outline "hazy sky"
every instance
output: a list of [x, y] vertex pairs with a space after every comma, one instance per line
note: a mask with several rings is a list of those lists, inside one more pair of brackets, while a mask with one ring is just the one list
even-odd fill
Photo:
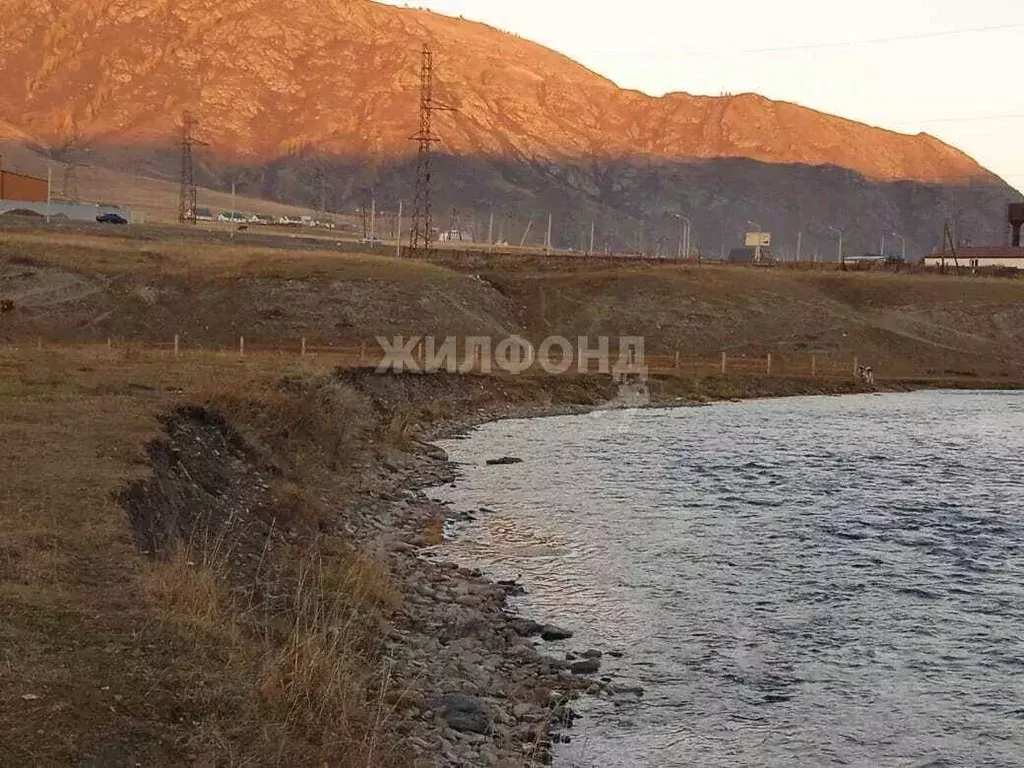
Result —
[[844, 3], [829, 0], [736, 0], [712, 2], [641, 0], [602, 3], [591, 0], [424, 0], [408, 3], [391, 0], [391, 4], [419, 6], [488, 23], [552, 47], [621, 85], [657, 96], [672, 90], [711, 95], [751, 91], [902, 132], [925, 131], [965, 151], [1019, 189], [1024, 189], [1024, 8], [1022, 0], [856, 0]]

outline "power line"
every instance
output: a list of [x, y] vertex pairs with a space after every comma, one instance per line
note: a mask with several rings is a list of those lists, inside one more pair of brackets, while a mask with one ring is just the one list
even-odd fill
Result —
[[979, 122], [993, 120], [1024, 119], [1024, 113], [1009, 113], [1005, 114], [970, 115], [956, 116], [925, 117], [893, 121], [886, 121], [892, 124], [901, 125], [920, 123], [968, 122]]
[[[744, 54], [774, 53], [795, 51], [864, 46], [957, 36], [1007, 30], [1024, 29], [1024, 24], [1006, 24], [971, 28], [918, 33], [860, 40], [811, 43], [743, 49], [695, 50], [676, 50], [665, 53], [671, 57], [682, 56], [732, 56]], [[604, 52], [632, 57], [655, 58], [666, 58], [657, 54], [643, 53], [625, 53], [610, 51]]]

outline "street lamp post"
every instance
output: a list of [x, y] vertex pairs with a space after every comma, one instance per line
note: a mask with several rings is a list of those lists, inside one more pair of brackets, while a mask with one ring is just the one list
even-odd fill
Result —
[[690, 242], [692, 225], [691, 221], [687, 216], [673, 212], [674, 217], [680, 220], [681, 224], [680, 247], [682, 257], [688, 259], [690, 254]]
[[839, 261], [840, 260], [841, 269], [845, 271], [845, 258], [843, 250], [843, 231], [833, 226], [829, 226], [829, 230], [836, 232], [838, 235]]
[[901, 241], [901, 260], [905, 262], [906, 258], [906, 238], [903, 236], [895, 232], [889, 233]]
[[229, 219], [229, 239], [233, 239], [236, 226], [236, 179], [232, 179], [231, 186], [231, 209]]

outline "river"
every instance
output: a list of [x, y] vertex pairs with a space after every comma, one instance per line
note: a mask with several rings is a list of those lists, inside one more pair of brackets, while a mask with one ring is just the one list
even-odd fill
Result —
[[[529, 591], [515, 603], [524, 615], [575, 629], [573, 640], [549, 646], [555, 654], [592, 648], [623, 652], [622, 659], [605, 655], [601, 672], [622, 684], [642, 684], [645, 695], [583, 700], [572, 744], [559, 748], [555, 766], [905, 766], [1024, 765], [1024, 393], [924, 392], [920, 393], [784, 399], [494, 422], [441, 445], [461, 467], [458, 483], [433, 493], [461, 510], [488, 510], [456, 531], [447, 554], [501, 578], [519, 578]], [[507, 455], [524, 459], [519, 465], [485, 466], [486, 459]]]

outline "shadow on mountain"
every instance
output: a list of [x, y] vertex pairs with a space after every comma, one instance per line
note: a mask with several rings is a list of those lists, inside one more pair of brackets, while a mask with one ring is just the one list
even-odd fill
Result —
[[[588, 250], [593, 226], [594, 249], [675, 255], [680, 247], [683, 214], [692, 221], [692, 246], [713, 257], [742, 244], [743, 234], [755, 225], [772, 233], [775, 255], [794, 259], [800, 231], [802, 258], [836, 259], [839, 238], [829, 227], [843, 230], [845, 254], [878, 253], [886, 236], [890, 250], [898, 247], [892, 232], [907, 237], [907, 255], [913, 258], [940, 248], [944, 224], [949, 220], [961, 242], [998, 244], [1006, 240], [1005, 203], [1020, 196], [1004, 182], [982, 180], [972, 185], [933, 184], [916, 181], [877, 182], [841, 167], [767, 163], [733, 158], [670, 162], [641, 159], [571, 159], [559, 161], [435, 155], [432, 162], [433, 222], [435, 230], [485, 240], [490, 230], [496, 240], [517, 244], [543, 245], [551, 214], [553, 247]], [[355, 157], [323, 157], [309, 150], [257, 166], [229, 166], [206, 153], [197, 159], [197, 182], [204, 187], [227, 190], [235, 179], [238, 193], [328, 211], [377, 210], [376, 231], [386, 237], [396, 231], [398, 200], [410, 215], [415, 187], [415, 156], [391, 162]], [[87, 150], [90, 162], [149, 177], [177, 180], [181, 159], [166, 148], [97, 146]]]

